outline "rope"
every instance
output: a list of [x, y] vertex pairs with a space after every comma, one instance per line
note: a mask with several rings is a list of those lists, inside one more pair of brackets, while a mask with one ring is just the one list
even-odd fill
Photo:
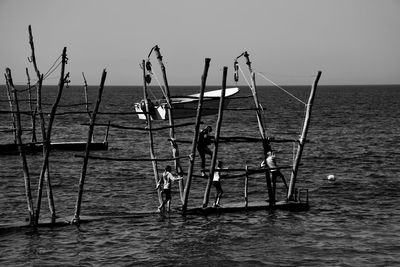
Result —
[[60, 66], [62, 62], [59, 62], [56, 66], [56, 64], [58, 61], [62, 56], [61, 54], [54, 62], [53, 64], [45, 74], [43, 76], [45, 77], [42, 79], [46, 79], [49, 76]]
[[161, 84], [155, 72], [152, 72], [152, 74], [156, 80], [159, 86], [161, 91], [166, 99], [167, 99], [166, 92], [164, 88]]
[[153, 99], [157, 99], [152, 90], [150, 89], [152, 88], [148, 88], [148, 90], [151, 94], [153, 98]]
[[247, 79], [240, 66], [239, 64], [238, 67], [238, 68], [243, 76], [246, 82], [250, 89], [252, 88], [251, 85]]
[[164, 97], [167, 102], [169, 108], [171, 108], [171, 104], [167, 96], [166, 89], [160, 82], [155, 72], [150, 73], [153, 75], [157, 82]]
[[258, 72], [256, 73], [266, 80], [269, 81], [269, 82], [277, 87], [292, 97], [303, 104], [305, 105], [307, 104], [300, 99], [295, 96], [291, 93], [286, 90], [269, 79], [264, 75], [262, 74], [264, 73]]

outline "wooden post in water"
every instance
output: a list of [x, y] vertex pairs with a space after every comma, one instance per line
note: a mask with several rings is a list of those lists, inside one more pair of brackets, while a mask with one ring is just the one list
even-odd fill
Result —
[[41, 106], [41, 93], [43, 78], [43, 74], [41, 74], [37, 66], [33, 39], [32, 32], [30, 24], [28, 28], [29, 34], [29, 41], [31, 48], [32, 55], [29, 60], [33, 65], [38, 79], [37, 96], [37, 110], [39, 114], [40, 118], [42, 134], [43, 148], [43, 154], [44, 160], [39, 180], [38, 190], [37, 209], [35, 213], [35, 224], [38, 224], [40, 210], [43, 180], [44, 178], [46, 181], [47, 195], [49, 204], [49, 208], [52, 216], [52, 222], [55, 222], [56, 215], [49, 173], [48, 159], [50, 150], [50, 143], [51, 145], [50, 137], [51, 129], [55, 114], [58, 103], [61, 97], [62, 89], [64, 85], [64, 81], [68, 76], [64, 78], [64, 73], [66, 61], [66, 47], [63, 51], [63, 56], [65, 51], [65, 57], [63, 57], [62, 66], [60, 81], [62, 80], [62, 87], [59, 82], [59, 90], [56, 101], [52, 108], [53, 115], [50, 115], [50, 119], [48, 128], [48, 132], [46, 135], [45, 122]]
[[[15, 115], [16, 121], [16, 142], [22, 162], [25, 187], [25, 193], [27, 201], [29, 216], [29, 224], [32, 225], [34, 224], [35, 218], [33, 203], [30, 184], [30, 179], [28, 166], [24, 149], [23, 150], [22, 133], [22, 129], [20, 115], [18, 100], [17, 92], [14, 86], [11, 73], [11, 71], [8, 67], [6, 70], [7, 90], [9, 91], [13, 91], [15, 107], [16, 111]], [[11, 106], [12, 112], [14, 110]]]
[[248, 178], [249, 180], [248, 173], [248, 166], [246, 162], [245, 169], [245, 187], [244, 192], [245, 206], [246, 210], [248, 207]]
[[[84, 81], [84, 88], [85, 104], [86, 110], [89, 118], [89, 122], [91, 119], [91, 114], [89, 110], [88, 95], [88, 88], [87, 81], [85, 77], [84, 72], [82, 72], [82, 74]], [[92, 137], [92, 143], [94, 140], [94, 133]]]
[[[158, 170], [156, 158], [154, 154], [154, 147], [152, 127], [152, 120], [150, 114], [149, 104], [147, 92], [146, 71], [146, 67], [145, 60], [142, 61], [143, 77], [143, 91], [145, 106], [145, 112], [147, 127], [149, 130], [149, 134], [150, 152], [150, 156], [152, 160], [153, 171], [154, 175], [155, 183], [157, 185], [159, 181]], [[157, 188], [157, 192], [160, 205], [162, 205], [163, 201], [161, 191], [162, 193], [161, 188]]]
[[[170, 131], [169, 133], [172, 152], [173, 158], [175, 158], [174, 162], [175, 164], [175, 169], [179, 175], [183, 173], [179, 158], [179, 151], [175, 136], [174, 121], [173, 112], [171, 102], [169, 85], [168, 83], [165, 66], [162, 60], [162, 56], [159, 48], [157, 44], [154, 48], [158, 60], [161, 67], [165, 89], [165, 95], [168, 107], [167, 112], [169, 120]], [[184, 185], [183, 178], [178, 181], [179, 184], [180, 198], [183, 205]]]
[[51, 133], [56, 111], [63, 92], [64, 84], [66, 80], [70, 76], [68, 72], [65, 76], [65, 66], [67, 61], [66, 50], [65, 46], [62, 53], [62, 58], [61, 71], [60, 78], [58, 86], [58, 91], [56, 99], [51, 109], [46, 133], [44, 137], [43, 144], [43, 156], [44, 158], [39, 180], [37, 198], [36, 212], [36, 216], [35, 220], [36, 226], [39, 222], [41, 205], [42, 189], [44, 180], [46, 180], [47, 190], [50, 209], [52, 216], [52, 222], [54, 223], [56, 217], [54, 203], [52, 196], [52, 192], [49, 173], [49, 158], [51, 147]]
[[182, 208], [183, 213], [185, 213], [187, 209], [189, 195], [192, 178], [195, 159], [197, 143], [201, 119], [201, 115], [204, 95], [207, 77], [209, 66], [211, 59], [206, 57], [205, 64], [203, 74], [201, 80], [201, 85], [199, 97], [197, 110], [195, 130], [193, 139], [192, 143], [192, 147], [190, 157], [189, 167], [187, 176], [187, 180], [185, 185], [184, 198]]
[[[13, 109], [13, 103], [10, 86], [8, 81], [8, 77], [7, 74], [5, 74], [6, 86], [7, 84], [6, 89], [8, 100], [10, 111], [11, 112], [10, 115], [12, 120], [14, 143], [15, 145], [17, 142], [17, 136], [16, 119], [16, 114], [14, 114]], [[10, 71], [11, 73], [11, 70]]]
[[210, 191], [213, 179], [217, 159], [220, 131], [222, 123], [224, 107], [225, 94], [226, 88], [226, 84], [227, 72], [228, 68], [225, 66], [223, 69], [223, 74], [222, 87], [219, 105], [219, 110], [216, 128], [215, 137], [214, 149], [213, 153], [212, 158], [209, 175], [203, 200], [203, 208], [207, 207], [208, 206]]
[[38, 79], [40, 79], [41, 75], [40, 71], [38, 69], [36, 61], [34, 46], [33, 37], [32, 32], [31, 25], [28, 26], [29, 36], [29, 41], [31, 48], [31, 52], [32, 52], [31, 56], [29, 60], [33, 63], [34, 69], [36, 73]]
[[31, 142], [34, 143], [38, 142], [37, 141], [36, 134], [36, 108], [34, 111], [32, 104], [32, 94], [31, 90], [32, 88], [30, 82], [30, 77], [29, 73], [28, 68], [26, 68], [27, 82], [28, 87], [29, 105], [31, 113], [32, 134]]
[[92, 139], [94, 128], [96, 117], [101, 101], [102, 95], [107, 74], [106, 69], [103, 69], [100, 86], [98, 93], [97, 99], [90, 121], [90, 125], [89, 127], [87, 141], [85, 151], [84, 159], [80, 177], [79, 184], [78, 196], [75, 208], [75, 213], [71, 223], [79, 223], [82, 198], [83, 195], [84, 185], [87, 169], [88, 162], [90, 151], [90, 146]]
[[294, 200], [293, 196], [294, 194], [297, 175], [298, 170], [300, 163], [302, 154], [308, 131], [309, 125], [311, 119], [311, 115], [312, 107], [318, 82], [322, 73], [321, 71], [318, 71], [317, 75], [313, 83], [308, 101], [306, 111], [303, 127], [301, 135], [298, 144], [296, 155], [294, 160], [293, 165], [291, 176], [288, 192], [287, 199], [290, 200]]
[[[261, 107], [258, 100], [256, 88], [255, 78], [255, 74], [252, 69], [251, 64], [249, 57], [249, 55], [246, 50], [243, 55], [246, 59], [246, 63], [248, 66], [251, 77], [251, 89], [253, 96], [253, 97], [255, 104], [257, 118], [259, 130], [262, 140], [263, 144], [264, 158], [265, 160], [267, 157], [267, 152], [271, 149], [270, 146], [268, 139], [266, 138], [264, 125], [263, 122], [261, 111]], [[266, 176], [266, 180], [269, 199], [269, 205], [271, 209], [275, 204], [275, 199], [272, 188], [271, 180], [269, 172], [265, 172]]]

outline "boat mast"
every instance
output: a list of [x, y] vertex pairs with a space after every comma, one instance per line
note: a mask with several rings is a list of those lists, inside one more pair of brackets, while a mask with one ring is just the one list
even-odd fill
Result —
[[311, 116], [312, 107], [315, 95], [316, 88], [322, 72], [318, 71], [317, 75], [313, 83], [307, 105], [305, 118], [301, 135], [298, 144], [296, 155], [294, 160], [289, 187], [287, 198], [289, 200], [295, 200], [293, 196], [295, 189], [295, 184], [302, 154], [306, 140], [307, 135]]

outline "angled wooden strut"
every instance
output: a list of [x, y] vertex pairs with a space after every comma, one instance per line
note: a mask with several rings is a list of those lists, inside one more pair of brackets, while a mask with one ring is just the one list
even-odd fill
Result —
[[188, 168], [187, 180], [185, 186], [183, 203], [182, 208], [183, 213], [185, 213], [187, 209], [190, 190], [193, 172], [194, 164], [195, 157], [199, 131], [201, 119], [201, 115], [204, 95], [207, 77], [209, 66], [211, 60], [210, 58], [206, 58], [205, 60], [205, 64], [203, 73], [201, 81], [201, 86], [200, 90], [198, 106], [197, 110], [196, 121], [195, 131], [193, 139], [190, 157], [189, 170]]
[[219, 106], [219, 110], [214, 140], [215, 140], [213, 153], [211, 163], [209, 175], [203, 200], [203, 208], [207, 207], [208, 206], [210, 191], [213, 179], [216, 163], [218, 155], [218, 150], [220, 131], [222, 123], [224, 107], [225, 94], [226, 88], [226, 84], [227, 72], [228, 68], [224, 66], [223, 70], [223, 74], [222, 87]]
[[[175, 158], [174, 162], [175, 166], [175, 169], [178, 174], [182, 174], [183, 172], [180, 162], [179, 157], [179, 150], [178, 145], [176, 142], [175, 130], [175, 126], [173, 114], [173, 111], [171, 107], [171, 102], [170, 91], [168, 82], [167, 78], [166, 69], [162, 59], [163, 58], [160, 52], [160, 49], [157, 44], [154, 48], [157, 58], [161, 67], [163, 78], [165, 89], [165, 96], [168, 106], [167, 112], [169, 120], [169, 140], [171, 145], [172, 153], [173, 158]], [[183, 205], [184, 185], [183, 179], [179, 180], [179, 184], [180, 198]]]
[[94, 107], [92, 115], [90, 119], [90, 124], [88, 132], [87, 141], [85, 152], [79, 183], [78, 195], [75, 208], [75, 213], [71, 223], [79, 223], [80, 219], [80, 213], [84, 187], [90, 151], [90, 146], [92, 139], [94, 128], [97, 113], [100, 105], [105, 82], [107, 74], [106, 70], [104, 68], [102, 75], [96, 103]]
[[[265, 158], [267, 158], [267, 154], [271, 149], [268, 139], [265, 133], [265, 129], [262, 117], [261, 110], [257, 94], [255, 78], [255, 74], [252, 68], [248, 53], [247, 51], [242, 54], [246, 59], [246, 63], [248, 66], [249, 71], [251, 76], [251, 89], [253, 96], [254, 101], [256, 110], [256, 114], [258, 123], [259, 130], [263, 145], [264, 157]], [[271, 179], [269, 172], [265, 173], [270, 206], [271, 208], [275, 205], [275, 200], [272, 188]]]
[[312, 86], [310, 94], [307, 105], [305, 118], [301, 135], [297, 146], [297, 150], [292, 170], [287, 199], [290, 200], [294, 200], [294, 196], [295, 186], [298, 170], [300, 163], [304, 146], [306, 142], [307, 135], [310, 122], [311, 116], [312, 107], [318, 82], [322, 73], [323, 72], [319, 71], [318, 72]]

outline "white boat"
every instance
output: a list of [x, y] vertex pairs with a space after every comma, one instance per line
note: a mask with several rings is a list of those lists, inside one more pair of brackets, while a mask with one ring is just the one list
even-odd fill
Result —
[[[200, 93], [181, 97], [175, 97], [171, 96], [171, 103], [173, 114], [174, 119], [178, 119], [185, 118], [195, 117], [197, 112], [198, 100]], [[204, 100], [203, 105], [202, 116], [212, 115], [218, 113], [219, 102], [221, 94], [221, 89], [217, 90], [209, 91], [204, 93]], [[164, 99], [153, 102], [149, 101], [149, 108], [151, 112], [151, 118], [154, 120], [164, 120], [168, 119], [168, 113], [167, 111], [168, 105], [165, 99]], [[239, 88], [235, 87], [236, 88], [226, 88], [225, 94], [224, 109], [228, 106], [231, 97], [239, 92]], [[139, 103], [135, 103], [134, 106], [136, 112], [142, 112], [145, 108], [145, 104], [143, 100]], [[146, 118], [145, 114], [141, 113], [143, 114], [138, 114], [139, 119], [145, 120]]]

